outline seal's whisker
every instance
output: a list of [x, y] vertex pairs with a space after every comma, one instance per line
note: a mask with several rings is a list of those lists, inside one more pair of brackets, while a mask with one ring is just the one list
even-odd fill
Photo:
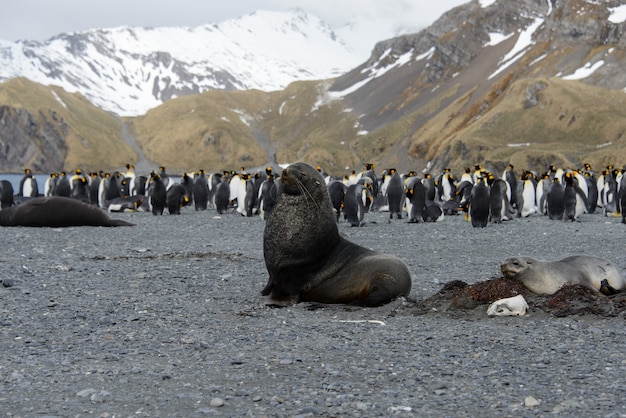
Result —
[[299, 186], [301, 191], [307, 196], [307, 202], [310, 200], [315, 205], [317, 209], [319, 209], [319, 205], [315, 200], [314, 198], [304, 184], [298, 180], [298, 182], [297, 182]]

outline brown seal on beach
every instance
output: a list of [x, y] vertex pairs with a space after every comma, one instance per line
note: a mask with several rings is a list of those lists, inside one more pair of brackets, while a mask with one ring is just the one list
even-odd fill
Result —
[[617, 266], [611, 261], [598, 257], [586, 255], [574, 255], [555, 261], [548, 261], [540, 260], [529, 257], [514, 257], [506, 260], [501, 265], [501, 271], [505, 277], [519, 280], [533, 293], [545, 295], [552, 295], [567, 283], [581, 285], [606, 294], [610, 294], [626, 288], [626, 280]]
[[71, 198], [56, 196], [52, 197], [39, 197], [28, 200], [21, 204], [0, 211], [0, 226], [58, 227], [83, 226], [104, 226], [108, 227], [119, 226], [133, 226], [134, 224], [121, 220], [111, 218], [102, 210], [92, 205]]
[[269, 295], [269, 301], [274, 304], [283, 305], [305, 301], [351, 304], [365, 306], [376, 306], [384, 304], [400, 296], [407, 296], [411, 288], [411, 278], [406, 264], [397, 257], [379, 253], [352, 243], [339, 235], [336, 218], [323, 177], [313, 166], [300, 162], [291, 165], [283, 170], [280, 180], [280, 194], [277, 203], [267, 221], [264, 232], [264, 257], [269, 276], [268, 283], [262, 291], [262, 295]]

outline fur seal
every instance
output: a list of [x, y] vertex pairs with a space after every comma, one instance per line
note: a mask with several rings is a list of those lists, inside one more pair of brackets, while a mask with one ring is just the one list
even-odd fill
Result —
[[581, 285], [600, 292], [604, 282], [605, 288], [611, 288], [618, 291], [626, 288], [626, 280], [617, 266], [611, 261], [594, 256], [584, 255], [574, 255], [555, 261], [548, 261], [540, 260], [529, 257], [516, 257], [507, 259], [500, 267], [504, 277], [519, 280], [531, 291], [536, 294], [549, 295], [553, 294], [567, 283]]
[[299, 162], [291, 165], [282, 171], [278, 200], [265, 225], [263, 246], [265, 262], [269, 275], [269, 280], [261, 293], [269, 297], [270, 303], [281, 305], [306, 301], [350, 304], [364, 306], [380, 306], [400, 296], [407, 296], [411, 288], [411, 277], [406, 264], [397, 257], [379, 253], [352, 243], [339, 235], [336, 218], [323, 177], [314, 167], [305, 163]]
[[56, 196], [49, 197], [39, 197], [31, 199], [24, 203], [0, 211], [0, 226], [58, 227], [83, 226], [104, 226], [108, 227], [121, 226], [134, 226], [134, 224], [122, 220], [110, 218], [104, 211], [92, 205], [71, 198]]

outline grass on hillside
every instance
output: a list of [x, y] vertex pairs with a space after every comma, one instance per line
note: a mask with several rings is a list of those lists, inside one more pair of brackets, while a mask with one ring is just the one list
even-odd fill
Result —
[[[466, 96], [458, 100], [434, 118], [414, 136], [411, 148], [413, 153], [420, 149], [428, 149], [429, 157], [438, 158], [442, 164], [460, 170], [465, 166], [488, 162], [497, 167], [503, 167], [511, 163], [520, 168], [543, 171], [549, 163], [575, 168], [587, 161], [595, 167], [604, 167], [608, 162], [621, 166], [626, 160], [625, 138], [626, 98], [623, 93], [590, 86], [579, 82], [556, 79], [522, 79], [512, 84], [495, 105], [491, 105], [479, 116], [467, 120], [468, 112], [462, 111], [470, 97]], [[524, 104], [529, 88], [540, 82], [547, 86], [537, 92], [538, 102], [536, 106], [525, 108]], [[456, 120], [468, 122], [459, 130], [454, 132], [444, 115], [453, 115]], [[482, 103], [488, 100], [484, 97], [474, 103]]]
[[65, 166], [59, 169], [69, 171], [78, 168], [90, 170], [117, 168], [129, 161], [134, 161], [137, 157], [133, 149], [127, 144], [121, 140], [120, 122], [115, 116], [94, 106], [81, 95], [68, 93], [58, 86], [45, 86], [35, 83], [23, 78], [16, 78], [0, 84], [0, 103], [16, 108], [22, 108], [29, 111], [41, 124], [43, 118], [52, 123], [56, 123], [58, 132], [65, 133], [66, 144], [68, 148]]

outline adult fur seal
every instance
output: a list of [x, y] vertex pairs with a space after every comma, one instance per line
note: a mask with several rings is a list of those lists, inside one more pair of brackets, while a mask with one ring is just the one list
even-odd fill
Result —
[[578, 284], [600, 292], [604, 282], [605, 288], [619, 291], [626, 288], [626, 280], [617, 266], [611, 261], [594, 256], [584, 255], [576, 255], [567, 257], [557, 261], [548, 261], [540, 260], [529, 257], [516, 257], [507, 259], [500, 267], [504, 277], [516, 279], [522, 282], [528, 289], [537, 294], [552, 295], [566, 283]]
[[407, 266], [399, 258], [370, 250], [348, 241], [339, 235], [336, 218], [323, 177], [315, 168], [308, 164], [300, 162], [291, 165], [282, 171], [278, 201], [267, 221], [264, 232], [264, 257], [269, 276], [268, 283], [262, 291], [262, 295], [268, 295], [271, 303], [282, 305], [304, 301], [313, 301], [323, 303], [340, 303], [367, 306], [376, 306], [384, 304], [400, 296], [407, 296], [411, 288], [411, 278]]
[[134, 224], [121, 220], [111, 218], [102, 210], [94, 206], [71, 198], [54, 196], [50, 197], [40, 197], [31, 199], [17, 206], [0, 210], [0, 226], [58, 227], [81, 226], [104, 226], [108, 227], [119, 226], [134, 226]]

